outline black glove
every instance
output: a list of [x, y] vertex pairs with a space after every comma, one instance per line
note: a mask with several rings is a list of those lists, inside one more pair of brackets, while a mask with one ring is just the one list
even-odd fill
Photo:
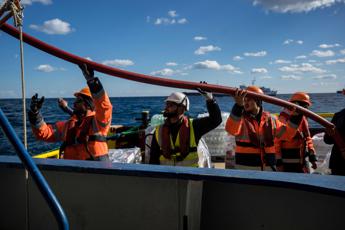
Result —
[[199, 88], [196, 88], [196, 89], [200, 94], [206, 98], [206, 100], [213, 100], [213, 94], [209, 92], [207, 92]]
[[80, 64], [79, 67], [81, 69], [84, 76], [87, 82], [88, 81], [93, 80], [94, 78], [94, 70], [90, 67], [84, 63], [85, 64]]
[[33, 96], [32, 96], [30, 105], [30, 109], [32, 113], [37, 114], [41, 108], [43, 104], [45, 98], [44, 97], [43, 95], [40, 99], [38, 99], [38, 95], [37, 93]]

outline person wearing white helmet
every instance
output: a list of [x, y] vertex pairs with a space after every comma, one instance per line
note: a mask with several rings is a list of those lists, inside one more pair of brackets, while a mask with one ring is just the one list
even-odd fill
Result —
[[185, 166], [189, 166], [198, 167], [198, 161], [197, 146], [201, 137], [205, 134], [218, 126], [222, 121], [220, 109], [212, 94], [199, 89], [197, 89], [206, 99], [207, 108], [210, 116], [201, 118], [191, 119], [185, 116], [185, 112], [189, 110], [190, 105], [188, 97], [184, 94], [180, 92], [173, 92], [165, 101], [165, 107], [163, 115], [166, 118], [164, 124], [157, 126], [152, 139], [149, 164], [153, 164]]

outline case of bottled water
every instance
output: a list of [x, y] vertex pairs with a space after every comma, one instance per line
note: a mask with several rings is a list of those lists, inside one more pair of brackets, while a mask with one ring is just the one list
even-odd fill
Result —
[[[230, 113], [226, 112], [221, 112], [222, 118], [222, 123], [217, 127], [213, 130], [203, 136], [210, 152], [211, 156], [223, 156], [234, 153], [235, 145], [235, 140], [234, 136], [229, 135], [225, 130], [225, 127], [226, 121]], [[209, 115], [208, 113], [198, 114], [198, 118], [203, 117], [205, 117]]]

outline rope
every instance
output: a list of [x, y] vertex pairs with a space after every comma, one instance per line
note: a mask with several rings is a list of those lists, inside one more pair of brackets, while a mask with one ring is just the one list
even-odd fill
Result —
[[[119, 69], [108, 66], [91, 61], [73, 54], [69, 53], [35, 38], [25, 33], [23, 33], [24, 42], [45, 52], [62, 59], [75, 64], [80, 64], [85, 63], [93, 69], [99, 72], [113, 76], [129, 80], [150, 84], [176, 88], [193, 89], [199, 88], [205, 91], [221, 93], [234, 96], [237, 88], [233, 87], [228, 87], [210, 84], [199, 83], [155, 77]], [[326, 119], [307, 109], [284, 100], [277, 98], [248, 91], [246, 96], [259, 99], [269, 103], [288, 108], [289, 109], [296, 108], [296, 111], [301, 113], [311, 119], [328, 129], [334, 129], [334, 125]], [[19, 31], [7, 24], [3, 24], [0, 29], [12, 36], [18, 39], [19, 35]], [[335, 128], [334, 136], [333, 136], [337, 144], [345, 156], [345, 142]]]

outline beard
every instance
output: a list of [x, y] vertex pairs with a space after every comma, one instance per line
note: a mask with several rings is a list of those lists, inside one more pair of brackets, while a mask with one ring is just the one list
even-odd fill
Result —
[[164, 111], [163, 114], [163, 116], [167, 118], [171, 118], [177, 116], [178, 115], [177, 111], [171, 112]]
[[77, 117], [81, 117], [85, 116], [87, 111], [80, 109], [74, 109], [73, 112], [73, 114], [77, 116]]

